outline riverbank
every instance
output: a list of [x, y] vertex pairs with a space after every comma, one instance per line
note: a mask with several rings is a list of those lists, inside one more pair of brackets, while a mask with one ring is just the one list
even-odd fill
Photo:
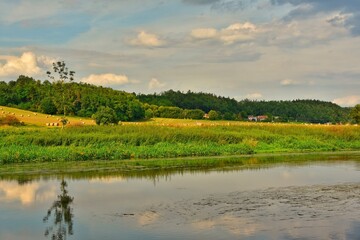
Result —
[[184, 124], [166, 124], [156, 121], [140, 123], [129, 123], [118, 126], [84, 126], [68, 127], [63, 129], [51, 127], [0, 127], [0, 165], [6, 164], [40, 162], [106, 160], [147, 159], [152, 158], [173, 158], [207, 156], [222, 156], [267, 153], [306, 152], [341, 151], [355, 151], [360, 150], [360, 128], [356, 126], [330, 126], [320, 125], [239, 123], [226, 125], [218, 122], [211, 123], [186, 120]]
[[327, 152], [305, 153], [289, 153], [263, 154], [236, 156], [197, 157], [195, 158], [191, 157], [167, 159], [137, 159], [117, 161], [119, 160], [95, 161], [91, 160], [87, 161], [64, 161], [24, 163], [6, 164], [0, 166], [0, 178], [5, 179], [34, 178], [32, 177], [59, 175], [75, 178], [109, 176], [121, 174], [121, 176], [132, 177], [147, 176], [151, 178], [158, 176], [170, 175], [176, 172], [193, 169], [207, 171], [214, 169], [225, 171], [229, 170], [267, 168], [279, 163], [291, 165], [302, 165], [317, 161], [345, 161], [352, 160], [358, 161], [360, 158], [360, 151], [349, 151], [345, 152]]

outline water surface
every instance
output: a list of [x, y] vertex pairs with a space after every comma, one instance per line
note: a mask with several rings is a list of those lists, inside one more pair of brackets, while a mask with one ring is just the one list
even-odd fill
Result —
[[360, 155], [343, 157], [339, 155], [327, 161], [306, 161], [293, 164], [279, 162], [275, 164], [254, 166], [250, 168], [238, 167], [215, 169], [174, 170], [165, 172], [153, 171], [133, 174], [129, 173], [96, 174], [84, 176], [74, 175], [37, 176], [27, 177], [21, 176], [3, 177], [0, 181], [0, 239], [10, 240], [17, 239], [51, 239], [52, 234], [58, 239], [152, 239], [360, 239]]

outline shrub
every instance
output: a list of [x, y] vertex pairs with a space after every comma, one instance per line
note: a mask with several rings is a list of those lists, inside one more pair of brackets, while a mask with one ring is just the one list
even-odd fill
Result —
[[1, 117], [0, 120], [0, 125], [19, 126], [24, 124], [19, 120], [19, 119], [12, 115], [6, 115], [5, 117]]
[[115, 111], [114, 110], [114, 109], [107, 107], [100, 107], [97, 112], [93, 115], [93, 117], [95, 120], [97, 125], [103, 125], [114, 124], [118, 124], [118, 119]]

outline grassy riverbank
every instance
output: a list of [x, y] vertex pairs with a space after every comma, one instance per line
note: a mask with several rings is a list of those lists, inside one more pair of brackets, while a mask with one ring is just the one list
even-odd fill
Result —
[[351, 150], [360, 150], [360, 128], [356, 126], [336, 126], [293, 124], [222, 122], [156, 119], [152, 121], [141, 123], [129, 123], [118, 126], [75, 126], [62, 129], [55, 127], [4, 127], [0, 128], [0, 161], [2, 165], [7, 164], [36, 162], [110, 160], [192, 157], [201, 156], [222, 156], [267, 153], [340, 151]]
[[128, 178], [135, 177], [142, 177], [154, 179], [161, 176], [165, 177], [175, 173], [180, 173], [184, 171], [203, 171], [205, 172], [213, 170], [222, 171], [229, 171], [245, 169], [258, 169], [271, 167], [277, 164], [285, 164], [291, 166], [299, 166], [304, 165], [318, 161], [356, 161], [360, 163], [360, 151], [351, 151], [349, 152], [333, 152], [311, 153], [292, 153], [270, 154], [264, 154], [237, 156], [199, 157], [194, 158], [190, 157], [184, 158], [160, 159], [137, 159], [117, 161], [118, 160], [96, 161], [92, 160], [86, 161], [45, 162], [39, 163], [25, 163], [5, 164], [0, 167], [0, 179], [6, 179], [27, 180], [41, 177], [52, 176], [66, 176], [70, 178], [87, 178], [117, 176]]

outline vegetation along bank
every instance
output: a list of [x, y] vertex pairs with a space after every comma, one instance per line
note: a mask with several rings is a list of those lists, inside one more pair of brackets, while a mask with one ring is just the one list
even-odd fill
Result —
[[254, 123], [221, 121], [161, 119], [157, 118], [151, 121], [126, 123], [120, 125], [110, 126], [82, 125], [68, 125], [64, 128], [54, 127], [26, 126], [14, 127], [10, 126], [0, 127], [0, 164], [37, 162], [70, 161], [106, 160], [165, 158], [207, 156], [221, 156], [268, 153], [305, 152], [360, 150], [360, 127], [352, 125], [321, 125], [299, 124]]

